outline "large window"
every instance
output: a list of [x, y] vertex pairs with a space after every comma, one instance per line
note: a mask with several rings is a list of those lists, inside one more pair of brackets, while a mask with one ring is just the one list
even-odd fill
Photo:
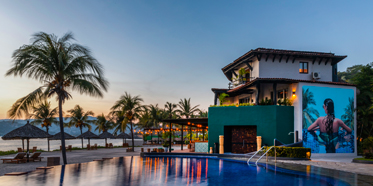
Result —
[[250, 100], [252, 103], [251, 96], [245, 98], [239, 99], [239, 103], [241, 104], [242, 103], [250, 103]]
[[301, 73], [306, 73], [307, 75], [308, 71], [308, 62], [300, 62], [300, 66], [299, 71]]

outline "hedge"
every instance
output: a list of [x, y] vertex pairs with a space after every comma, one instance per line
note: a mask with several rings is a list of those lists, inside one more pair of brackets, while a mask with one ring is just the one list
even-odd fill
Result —
[[[307, 158], [307, 152], [310, 152], [311, 154], [311, 150], [310, 148], [298, 147], [284, 147], [276, 146], [276, 156], [279, 157], [283, 157], [300, 158]], [[274, 148], [272, 148], [268, 153], [269, 156], [274, 156]], [[270, 147], [267, 147], [266, 150], [267, 151]]]

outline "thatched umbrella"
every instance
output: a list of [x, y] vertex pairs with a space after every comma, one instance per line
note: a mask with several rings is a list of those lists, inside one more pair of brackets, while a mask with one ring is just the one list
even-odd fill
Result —
[[118, 138], [122, 138], [123, 139], [123, 143], [126, 143], [126, 139], [131, 139], [131, 136], [123, 132], [123, 133], [120, 134], [115, 137]]
[[76, 137], [77, 138], [81, 138], [88, 139], [88, 142], [90, 146], [90, 139], [99, 139], [100, 137], [88, 130], [88, 131]]
[[30, 124], [28, 120], [27, 122], [28, 123], [23, 126], [13, 130], [2, 137], [3, 140], [13, 140], [22, 139], [20, 140], [26, 139], [27, 141], [27, 162], [29, 162], [29, 140], [33, 138], [48, 138], [52, 136], [47, 133], [47, 132], [37, 127]]
[[[61, 132], [58, 133], [54, 135], [50, 138], [48, 139], [53, 140], [61, 140]], [[75, 137], [65, 132], [64, 131], [64, 136], [66, 140], [73, 139], [77, 139]]]
[[116, 137], [114, 135], [106, 131], [104, 131], [104, 132], [99, 135], [99, 136], [101, 139], [105, 139], [105, 148], [107, 143], [107, 138], [115, 139], [114, 138]]

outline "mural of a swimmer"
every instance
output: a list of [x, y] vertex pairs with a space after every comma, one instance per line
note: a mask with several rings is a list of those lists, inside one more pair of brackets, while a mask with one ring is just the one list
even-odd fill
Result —
[[354, 118], [355, 114], [354, 103], [354, 94], [353, 90], [349, 89], [333, 88], [325, 87], [303, 86], [303, 143], [304, 147], [311, 148], [314, 153], [354, 153]]

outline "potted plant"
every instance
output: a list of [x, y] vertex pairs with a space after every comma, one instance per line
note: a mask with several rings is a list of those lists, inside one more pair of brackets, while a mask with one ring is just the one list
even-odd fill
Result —
[[163, 145], [165, 152], [168, 152], [169, 143], [167, 142], [166, 141]]

